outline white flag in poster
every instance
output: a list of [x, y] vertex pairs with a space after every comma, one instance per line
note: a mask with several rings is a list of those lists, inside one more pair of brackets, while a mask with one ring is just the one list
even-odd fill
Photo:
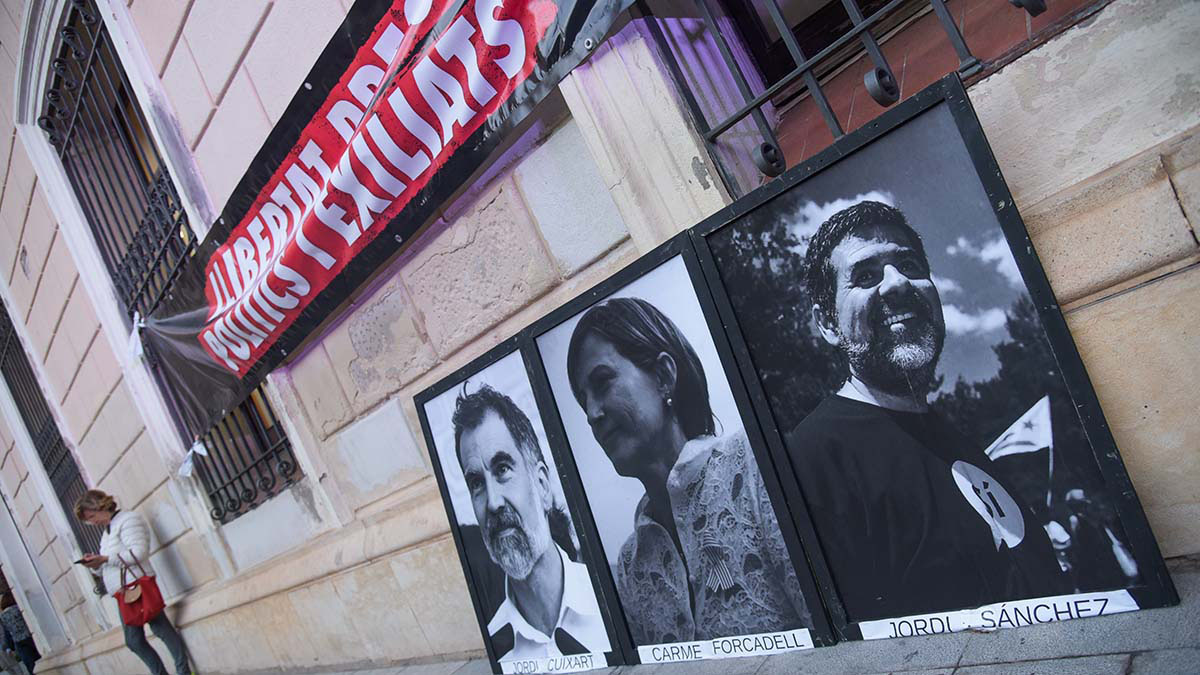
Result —
[[1019, 418], [985, 450], [986, 455], [993, 460], [1009, 455], [1036, 451], [1053, 447], [1049, 395], [1044, 396]]

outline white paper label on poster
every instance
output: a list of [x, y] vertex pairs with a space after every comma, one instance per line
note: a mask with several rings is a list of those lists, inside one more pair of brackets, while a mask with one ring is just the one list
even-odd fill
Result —
[[586, 653], [544, 658], [501, 661], [502, 672], [508, 675], [516, 675], [530, 673], [568, 673], [589, 670], [607, 666], [607, 660], [603, 654], [593, 653]]
[[796, 630], [717, 638], [691, 642], [667, 643], [637, 647], [641, 663], [662, 663], [770, 654], [814, 648], [809, 629], [796, 629]]
[[865, 640], [893, 638], [977, 630], [987, 631], [1127, 612], [1140, 609], [1133, 597], [1125, 590], [1077, 594], [997, 603], [973, 609], [860, 622], [859, 626]]

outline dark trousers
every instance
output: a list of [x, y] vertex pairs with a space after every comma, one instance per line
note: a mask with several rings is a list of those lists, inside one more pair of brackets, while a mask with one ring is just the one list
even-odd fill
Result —
[[26, 668], [29, 673], [33, 673], [36, 661], [41, 657], [32, 638], [25, 639], [15, 642], [15, 652]]
[[[163, 611], [148, 623], [153, 632], [167, 647], [173, 658], [177, 675], [188, 675], [191, 671], [189, 665], [185, 646], [179, 634]], [[124, 625], [125, 644], [148, 666], [151, 675], [169, 675], [161, 659], [146, 638], [144, 627]]]

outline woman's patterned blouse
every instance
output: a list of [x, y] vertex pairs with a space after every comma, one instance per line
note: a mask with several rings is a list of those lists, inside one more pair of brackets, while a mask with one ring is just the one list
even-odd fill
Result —
[[635, 530], [624, 543], [617, 566], [618, 591], [636, 643], [645, 644], [698, 640], [811, 627], [811, 618], [753, 454], [743, 429], [723, 437], [706, 436], [690, 440], [684, 447], [666, 482], [683, 555], [682, 561], [668, 531], [647, 515], [648, 498], [644, 496], [636, 508]]

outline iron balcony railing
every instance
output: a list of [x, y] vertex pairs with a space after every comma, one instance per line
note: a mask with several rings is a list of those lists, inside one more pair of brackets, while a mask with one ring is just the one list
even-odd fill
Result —
[[51, 61], [50, 85], [45, 95], [45, 114], [38, 120], [55, 148], [72, 183], [122, 303], [130, 313], [147, 316], [161, 301], [184, 260], [191, 255], [195, 243], [179, 196], [152, 141], [146, 119], [130, 96], [131, 88], [108, 33], [94, 5], [90, 2], [73, 2], [62, 29], [56, 57]]
[[209, 495], [213, 520], [225, 523], [249, 511], [301, 478], [302, 474], [287, 436], [266, 398], [263, 388], [259, 387], [240, 405], [215, 425], [202, 439], [209, 455], [196, 464], [197, 472]]
[[[756, 94], [736, 57], [729, 36], [719, 28], [717, 18], [722, 15], [716, 0], [695, 0], [706, 32], [712, 37], [742, 99], [737, 110], [714, 122], [708, 119], [688, 85], [661, 26], [654, 20], [647, 22], [652, 36], [666, 60], [671, 77], [690, 111], [694, 122], [727, 186], [737, 195], [742, 193], [732, 171], [722, 160], [717, 144], [721, 137], [747, 118], [753, 121], [762, 142], [752, 151], [752, 159], [760, 172], [769, 177], [779, 176], [786, 168], [783, 151], [763, 109], [784, 93], [808, 92], [835, 140], [845, 135], [819, 79], [818, 68], [857, 42], [874, 65], [864, 75], [864, 86], [873, 100], [886, 108], [901, 98], [897, 80], [873, 32], [902, 7], [911, 12], [915, 4], [928, 3], [949, 40], [959, 61], [957, 72], [966, 78], [983, 70], [983, 65], [971, 52], [943, 0], [891, 0], [866, 16], [857, 0], [839, 0], [851, 22], [844, 31], [816, 53], [806, 54], [776, 0], [730, 0], [763, 9], [786, 49], [792, 67], [788, 69], [772, 64], [781, 74]], [[1034, 16], [1045, 10], [1044, 0], [1010, 0]], [[652, 17], [653, 13], [643, 0], [636, 6], [644, 16]]]

